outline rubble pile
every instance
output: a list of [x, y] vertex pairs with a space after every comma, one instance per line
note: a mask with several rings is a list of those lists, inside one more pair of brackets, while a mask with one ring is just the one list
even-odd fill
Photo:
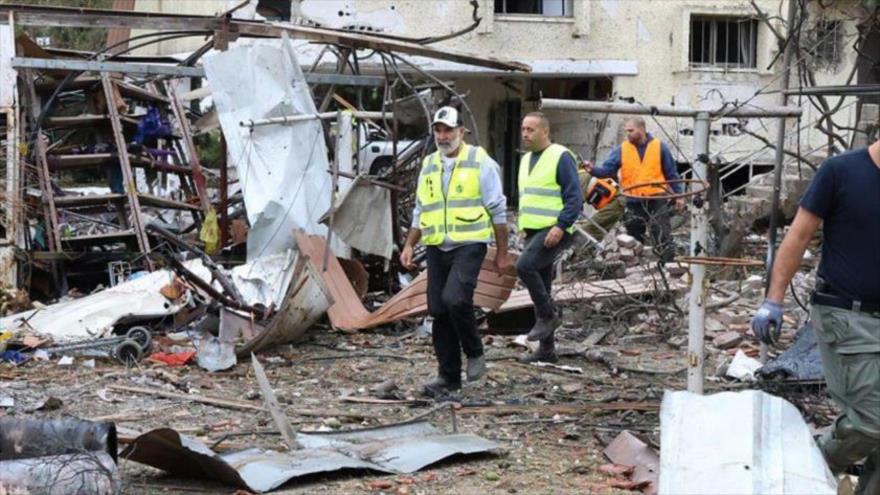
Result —
[[[461, 105], [464, 118], [475, 121], [457, 89], [399, 55], [527, 73], [524, 65], [433, 48], [426, 41], [261, 20], [242, 21], [232, 15], [245, 3], [220, 16], [150, 17], [154, 32], [132, 37], [160, 43], [167, 26], [192, 23], [206, 44], [184, 60], [133, 56], [121, 45], [87, 53], [41, 46], [23, 33], [8, 47], [13, 32], [0, 25], [0, 76], [9, 76], [22, 120], [7, 120], [10, 182], [4, 204], [16, 235], [0, 248], [13, 287], [0, 285], [0, 494], [25, 490], [35, 493], [266, 493], [514, 493], [579, 492], [656, 494], [661, 482], [661, 441], [676, 445], [681, 431], [660, 424], [661, 416], [676, 418], [690, 401], [720, 418], [719, 402], [747, 408], [751, 392], [704, 401], [666, 392], [686, 388], [697, 371], [708, 393], [760, 388], [789, 398], [814, 428], [828, 422], [835, 412], [818, 381], [798, 378], [814, 369], [815, 343], [804, 312], [789, 311], [779, 342], [764, 365], [748, 321], [764, 296], [764, 278], [752, 259], [734, 269], [709, 267], [703, 295], [687, 258], [662, 264], [654, 250], [616, 226], [598, 243], [581, 233], [561, 257], [552, 295], [561, 315], [551, 362], [520, 360], [541, 345], [525, 338], [536, 319], [532, 298], [513, 272], [494, 267], [495, 246], [489, 246], [473, 292], [486, 353], [487, 375], [443, 398], [427, 399], [421, 386], [436, 375], [425, 253], [417, 248], [413, 267], [403, 267], [397, 257], [411, 224], [415, 185], [423, 158], [437, 146], [431, 138], [430, 114], [442, 105]], [[0, 5], [0, 11], [63, 26], [84, 15], [98, 25], [139, 25], [130, 12]], [[705, 311], [703, 359], [694, 355], [688, 310], [695, 296]], [[814, 255], [794, 281], [786, 306], [796, 308], [815, 282]], [[365, 51], [389, 67], [383, 77], [359, 73]], [[325, 47], [311, 69], [297, 58], [304, 45]], [[763, 236], [746, 236], [745, 255], [757, 259]], [[325, 54], [352, 71], [327, 72], [318, 62]], [[510, 251], [521, 251], [524, 240], [511, 235]], [[680, 224], [673, 235], [686, 236], [691, 226]], [[662, 468], [684, 476], [675, 464]]]

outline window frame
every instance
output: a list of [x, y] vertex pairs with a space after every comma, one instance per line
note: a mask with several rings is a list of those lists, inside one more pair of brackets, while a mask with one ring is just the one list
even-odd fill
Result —
[[575, 19], [575, 0], [560, 0], [562, 3], [562, 15], [554, 15], [539, 13], [527, 13], [507, 12], [507, 2], [512, 0], [500, 0], [502, 3], [502, 12], [495, 11], [494, 0], [493, 1], [493, 12], [494, 16], [503, 18], [508, 17], [522, 17], [536, 19]]
[[[693, 70], [757, 71], [758, 67], [760, 40], [758, 19], [748, 15], [726, 14], [691, 13], [688, 18], [688, 36], [686, 50], [686, 62], [688, 69]], [[725, 46], [730, 44], [730, 26], [737, 26], [737, 31], [741, 31], [740, 23], [748, 23], [749, 44], [745, 62], [718, 62], [718, 43], [720, 38], [719, 27], [721, 23], [725, 23]], [[695, 26], [698, 22], [702, 24], [701, 36], [702, 52], [708, 55], [708, 61], [695, 61]], [[705, 46], [705, 27], [709, 27], [708, 42], [708, 47]], [[726, 47], [725, 54], [729, 50], [730, 46]]]

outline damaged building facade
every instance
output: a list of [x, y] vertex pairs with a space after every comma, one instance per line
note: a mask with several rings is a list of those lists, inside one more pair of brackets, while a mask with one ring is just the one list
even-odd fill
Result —
[[[418, 60], [422, 69], [450, 81], [467, 97], [476, 120], [476, 136], [503, 167], [506, 191], [512, 192], [519, 155], [519, 118], [538, 107], [539, 99], [610, 100], [706, 109], [741, 106], [765, 107], [778, 104], [782, 81], [780, 41], [788, 2], [735, 0], [716, 2], [663, 1], [488, 0], [431, 2], [370, 0], [294, 0], [291, 15], [301, 23], [418, 38], [441, 37], [463, 30], [479, 19], [479, 24], [468, 32], [432, 44], [435, 48], [460, 50], [487, 56], [506, 56], [532, 66], [529, 74], [502, 74], [495, 70], [435, 60]], [[793, 62], [810, 72], [809, 80], [791, 77], [789, 88], [877, 83], [877, 69], [868, 57], [860, 57], [854, 46], [863, 46], [868, 54], [877, 37], [858, 25], [868, 7], [860, 0], [829, 3], [807, 2], [802, 50]], [[750, 182], [761, 192], [760, 176], [773, 168], [773, 150], [762, 137], [774, 136], [776, 119], [715, 118], [711, 125], [712, 160], [719, 163], [728, 194], [741, 195]], [[591, 161], [601, 160], [621, 141], [624, 116], [594, 112], [576, 114], [548, 109], [555, 139]], [[830, 142], [839, 150], [854, 138], [852, 131], [833, 129], [839, 140], [816, 127], [827, 127], [822, 114], [839, 103], [837, 98], [817, 102], [817, 96], [790, 97], [805, 104], [800, 121], [788, 121], [787, 146], [815, 166], [827, 156]], [[665, 141], [676, 143], [671, 149], [683, 172], [689, 167], [694, 129], [689, 119], [658, 117], [648, 120], [650, 131]], [[209, 15], [226, 7], [228, 2], [173, 2], [137, 0], [134, 9]], [[835, 111], [833, 119], [846, 129], [858, 126], [863, 98], [847, 97]], [[151, 54], [185, 54], [197, 48], [193, 40], [173, 40], [142, 49]], [[272, 6], [289, 2], [252, 2], [254, 15], [282, 15]], [[362, 72], [382, 70], [373, 57], [361, 61]], [[303, 52], [303, 64], [308, 63], [309, 52]]]

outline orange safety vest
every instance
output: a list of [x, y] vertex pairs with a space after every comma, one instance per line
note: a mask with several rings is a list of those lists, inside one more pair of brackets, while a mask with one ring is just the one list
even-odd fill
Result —
[[[621, 157], [620, 178], [621, 186], [624, 190], [637, 184], [648, 183], [664, 183], [666, 179], [663, 173], [661, 155], [661, 142], [654, 137], [647, 145], [644, 156], [640, 158], [637, 147], [628, 141], [624, 141], [621, 145]], [[643, 186], [625, 192], [629, 195], [645, 197], [666, 194], [670, 191], [665, 187], [659, 186]]]

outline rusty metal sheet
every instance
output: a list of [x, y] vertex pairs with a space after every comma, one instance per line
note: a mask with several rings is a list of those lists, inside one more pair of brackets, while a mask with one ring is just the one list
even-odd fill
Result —
[[[310, 258], [311, 262], [323, 279], [335, 303], [329, 307], [328, 314], [331, 324], [336, 328], [344, 330], [366, 329], [412, 316], [427, 314], [427, 272], [422, 272], [404, 289], [390, 299], [374, 312], [367, 312], [337, 258], [330, 253], [326, 271], [322, 271], [318, 265], [323, 258], [326, 244], [323, 237], [310, 235], [298, 230], [295, 234], [298, 249]], [[499, 275], [494, 269], [492, 260], [495, 252], [490, 248], [481, 268], [474, 297], [474, 305], [491, 310], [497, 310], [510, 294], [516, 282], [515, 275]]]
[[611, 442], [603, 452], [615, 464], [634, 466], [635, 470], [631, 476], [632, 481], [637, 484], [648, 483], [641, 491], [646, 495], [653, 495], [657, 494], [660, 458], [647, 444], [625, 429]]

